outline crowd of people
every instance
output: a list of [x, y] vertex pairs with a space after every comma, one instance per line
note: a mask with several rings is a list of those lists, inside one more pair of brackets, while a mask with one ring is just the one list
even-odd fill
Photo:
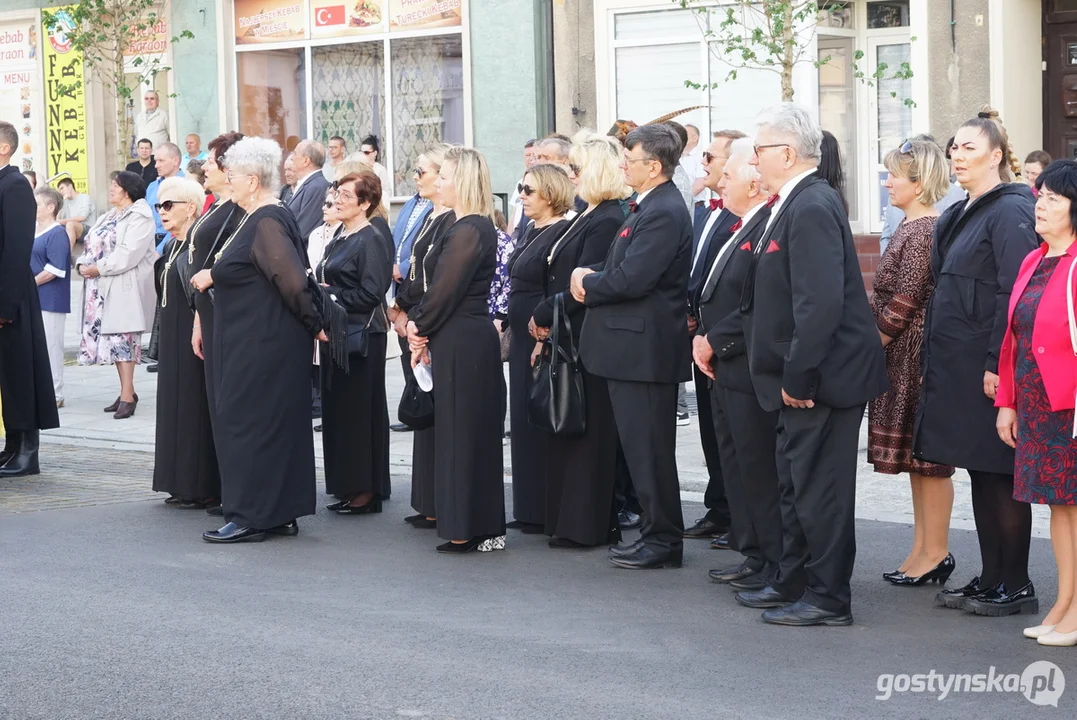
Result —
[[[187, 148], [201, 182], [181, 176], [179, 148], [166, 142], [150, 146], [157, 176], [146, 184], [147, 152], [111, 180], [109, 211], [93, 222], [81, 206], [61, 225], [66, 195], [39, 187], [36, 218], [24, 217], [30, 191], [0, 170], [4, 243], [25, 243], [39, 293], [26, 292], [5, 260], [0, 288], [0, 348], [10, 353], [13, 336], [36, 350], [1, 366], [8, 440], [0, 476], [37, 471], [37, 430], [55, 426], [63, 378], [50, 352], [60, 343], [71, 268], [83, 278], [81, 362], [116, 364], [121, 392], [107, 412], [129, 418], [138, 403], [133, 377], [147, 331], [159, 366], [154, 490], [169, 494], [166, 503], [223, 516], [224, 526], [202, 534], [212, 543], [250, 542], [299, 533], [298, 519], [316, 511], [312, 396], [320, 403], [328, 510], [337, 515], [378, 514], [391, 494], [385, 357], [390, 332], [398, 337], [406, 385], [392, 430], [413, 431], [410, 526], [437, 532], [442, 553], [503, 550], [509, 529], [548, 536], [551, 549], [609, 546], [610, 563], [628, 570], [682, 566], [684, 539], [705, 538], [744, 557], [708, 574], [771, 624], [850, 625], [858, 440], [867, 409], [868, 459], [881, 474], [909, 473], [915, 522], [909, 554], [882, 578], [896, 587], [947, 582], [957, 567], [948, 545], [955, 468], [969, 472], [982, 569], [966, 585], [939, 590], [937, 604], [986, 616], [1040, 612], [1028, 569], [1032, 503], [1049, 504], [1060, 592], [1048, 615], [1024, 633], [1044, 645], [1077, 645], [1077, 452], [1073, 243], [1077, 236], [1077, 162], [1032, 153], [1021, 168], [997, 114], [986, 108], [958, 128], [945, 148], [928, 135], [915, 136], [887, 153], [887, 244], [868, 298], [850, 228], [837, 143], [803, 108], [785, 102], [762, 113], [753, 132], [721, 129], [694, 161], [699, 130], [670, 120], [530, 141], [508, 219], [495, 210], [487, 161], [477, 149], [434, 143], [417, 159], [416, 191], [390, 227], [378, 138], [368, 136], [351, 156], [342, 137], [299, 143], [287, 157], [274, 141], [230, 132]], [[705, 516], [685, 528], [675, 453], [680, 388], [694, 381], [709, 481]], [[512, 459], [512, 520], [505, 514], [502, 437], [508, 434]], [[11, 156], [10, 126], [0, 123], [0, 159]], [[84, 251], [70, 262], [73, 224]], [[639, 539], [622, 543], [622, 530], [639, 526]]]

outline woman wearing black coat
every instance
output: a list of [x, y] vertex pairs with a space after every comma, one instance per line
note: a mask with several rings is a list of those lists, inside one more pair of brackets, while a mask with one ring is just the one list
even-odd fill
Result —
[[[546, 484], [545, 533], [552, 536], [549, 545], [556, 548], [575, 548], [615, 542], [620, 539], [613, 502], [617, 462], [617, 434], [604, 380], [589, 373], [580, 363], [586, 401], [586, 431], [576, 436], [548, 435], [546, 446]], [[578, 349], [586, 306], [577, 302], [568, 290], [571, 273], [575, 268], [603, 262], [616, 235], [626, 218], [622, 200], [630, 193], [619, 167], [620, 146], [610, 138], [590, 134], [577, 138], [571, 153], [571, 162], [578, 167], [577, 194], [589, 204], [544, 256], [544, 299], [534, 310], [532, 329], [536, 337], [546, 338], [554, 320], [554, 299], [559, 297], [570, 325], [572, 339]]]
[[995, 428], [994, 398], [998, 383], [999, 352], [1006, 328], [1010, 293], [1024, 257], [1036, 247], [1034, 201], [1027, 186], [1013, 183], [1009, 165], [1017, 166], [1004, 129], [994, 113], [987, 110], [958, 129], [951, 150], [953, 171], [970, 198], [947, 209], [936, 223], [931, 265], [937, 286], [928, 304], [921, 357], [923, 384], [914, 437], [914, 456], [921, 460], [964, 468], [970, 473], [974, 514], [983, 565], [981, 574], [962, 588], [940, 591], [936, 600], [950, 608], [962, 608], [978, 614], [995, 616], [1037, 611], [1038, 603], [1027, 570], [1031, 528], [1030, 506], [1013, 499], [1014, 451], [1000, 440]]
[[341, 516], [380, 513], [382, 500], [389, 496], [389, 428], [385, 381], [385, 367], [387, 322], [383, 304], [392, 281], [393, 247], [391, 236], [386, 229], [373, 225], [372, 216], [381, 202], [381, 183], [373, 172], [366, 171], [346, 176], [338, 182], [334, 202], [341, 225], [316, 270], [316, 277], [348, 314], [349, 337], [361, 328], [366, 348], [349, 347], [349, 372], [340, 372], [326, 362], [327, 346], [320, 346], [324, 369], [322, 373], [323, 442], [327, 493], [343, 499], [327, 507]]

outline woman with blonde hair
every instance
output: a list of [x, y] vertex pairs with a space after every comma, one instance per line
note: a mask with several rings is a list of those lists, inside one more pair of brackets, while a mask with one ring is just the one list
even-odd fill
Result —
[[948, 208], [936, 223], [931, 261], [936, 286], [928, 305], [924, 327], [922, 383], [913, 449], [916, 460], [965, 468], [971, 477], [972, 503], [982, 562], [982, 572], [963, 587], [938, 592], [937, 603], [983, 615], [998, 616], [1037, 611], [1038, 601], [1028, 573], [1031, 520], [1030, 505], [1014, 499], [1015, 451], [1000, 440], [995, 427], [1000, 350], [1007, 323], [1008, 301], [1023, 260], [1036, 246], [1033, 196], [1026, 185], [1012, 182], [1017, 165], [1006, 131], [995, 112], [986, 108], [959, 128], [951, 145], [951, 162], [955, 177], [968, 194], [968, 201]]
[[160, 279], [157, 413], [153, 491], [168, 493], [174, 504], [183, 509], [200, 509], [219, 505], [221, 484], [211, 424], [203, 361], [192, 352], [190, 342], [195, 322], [193, 288], [189, 285], [190, 271], [188, 245], [191, 241], [190, 231], [201, 214], [204, 203], [203, 187], [194, 180], [177, 176], [164, 179], [159, 188], [156, 207], [165, 230], [173, 237], [165, 246], [159, 272]]
[[488, 316], [488, 294], [495, 267], [497, 238], [493, 222], [492, 192], [488, 167], [482, 153], [471, 148], [454, 147], [447, 152], [436, 183], [441, 201], [455, 212], [457, 219], [437, 245], [426, 253], [423, 263], [428, 285], [420, 302], [410, 311], [407, 331], [413, 367], [422, 362], [433, 375], [435, 443], [434, 489], [438, 536], [448, 541], [436, 549], [446, 553], [500, 550], [505, 546], [502, 428], [504, 413], [504, 389], [498, 335]]
[[[552, 536], [550, 547], [570, 548], [603, 544], [620, 540], [613, 503], [617, 458], [617, 434], [604, 380], [591, 374], [580, 362], [586, 399], [586, 431], [579, 436], [549, 436], [547, 440], [545, 533]], [[569, 279], [574, 268], [602, 262], [626, 217], [622, 202], [631, 194], [620, 168], [622, 148], [615, 138], [584, 130], [574, 137], [569, 160], [577, 169], [576, 193], [588, 205], [543, 255], [543, 300], [535, 307], [531, 323], [533, 337], [545, 340], [553, 323], [555, 301], [559, 303], [571, 326], [572, 340], [578, 347], [585, 309], [569, 292]]]
[[889, 190], [890, 205], [904, 212], [904, 218], [894, 234], [876, 272], [871, 303], [886, 357], [890, 389], [869, 404], [868, 458], [877, 472], [894, 475], [907, 472], [910, 476], [914, 520], [914, 540], [911, 552], [895, 572], [885, 573], [883, 578], [896, 585], [917, 586], [933, 581], [944, 583], [956, 567], [948, 548], [948, 534], [953, 501], [952, 466], [931, 463], [913, 458], [912, 439], [920, 388], [920, 354], [926, 305], [934, 286], [930, 265], [932, 236], [939, 213], [934, 206], [949, 190], [949, 168], [943, 151], [934, 141], [915, 139], [888, 153], [883, 160], [889, 174], [884, 186]]

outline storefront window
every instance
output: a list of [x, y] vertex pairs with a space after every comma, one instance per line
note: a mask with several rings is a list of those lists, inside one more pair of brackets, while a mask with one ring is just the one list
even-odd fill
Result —
[[868, 2], [867, 7], [867, 29], [878, 29], [908, 27], [910, 24], [909, 11], [910, 13], [909, 0], [884, 0]]
[[413, 173], [418, 157], [430, 145], [438, 142], [465, 143], [462, 46], [460, 36], [452, 36], [391, 39], [392, 113], [392, 150], [389, 158], [394, 181], [394, 195], [401, 196], [414, 193], [416, 189]]
[[850, 209], [850, 220], [859, 219], [856, 139], [857, 129], [855, 94], [856, 88], [853, 69], [854, 39], [849, 37], [821, 37], [818, 44], [820, 57], [829, 57], [829, 61], [819, 66], [819, 117], [821, 127], [830, 131], [838, 141], [846, 184], [846, 196]]
[[245, 134], [271, 138], [287, 150], [292, 150], [306, 134], [307, 122], [305, 108], [305, 59], [303, 49], [285, 49], [241, 53], [237, 55], [238, 82], [239, 130]]
[[344, 137], [349, 153], [357, 151], [363, 137], [369, 134], [384, 137], [385, 114], [383, 41], [375, 41], [343, 45], [312, 48], [313, 139], [326, 145], [332, 136]]

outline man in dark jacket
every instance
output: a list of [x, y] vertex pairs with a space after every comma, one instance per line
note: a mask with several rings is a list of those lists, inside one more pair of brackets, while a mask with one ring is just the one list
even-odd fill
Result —
[[764, 590], [738, 593], [738, 603], [765, 610], [764, 621], [784, 625], [846, 625], [851, 623], [850, 579], [855, 557], [855, 489], [859, 431], [866, 403], [887, 389], [884, 353], [867, 299], [849, 224], [839, 195], [816, 175], [822, 139], [821, 129], [803, 108], [784, 102], [762, 115], [752, 159], [772, 197], [769, 223], [753, 248], [754, 271], [749, 271], [741, 306], [751, 378], [762, 409], [778, 413], [778, 464], [784, 544], [779, 574]]
[[576, 300], [587, 305], [579, 352], [587, 369], [606, 380], [621, 443], [643, 511], [640, 541], [611, 548], [611, 562], [623, 568], [645, 568], [682, 565], [683, 526], [675, 452], [677, 384], [689, 379], [690, 345], [685, 312], [692, 243], [691, 217], [671, 177], [679, 161], [681, 142], [670, 127], [650, 124], [629, 132], [623, 164], [626, 182], [638, 195], [603, 264], [576, 270], [572, 273], [571, 290]]
[[292, 157], [292, 161], [297, 180], [292, 196], [287, 200], [286, 205], [296, 218], [304, 250], [307, 248], [310, 233], [323, 222], [323, 211], [326, 193], [331, 184], [321, 172], [325, 157], [324, 147], [318, 142], [307, 140], [297, 145]]
[[10, 162], [18, 143], [18, 133], [12, 124], [0, 121], [0, 400], [6, 432], [5, 448], [0, 455], [0, 478], [39, 474], [39, 430], [59, 427], [58, 416], [37, 289], [30, 267], [30, 259], [35, 233], [36, 202], [30, 184]]

